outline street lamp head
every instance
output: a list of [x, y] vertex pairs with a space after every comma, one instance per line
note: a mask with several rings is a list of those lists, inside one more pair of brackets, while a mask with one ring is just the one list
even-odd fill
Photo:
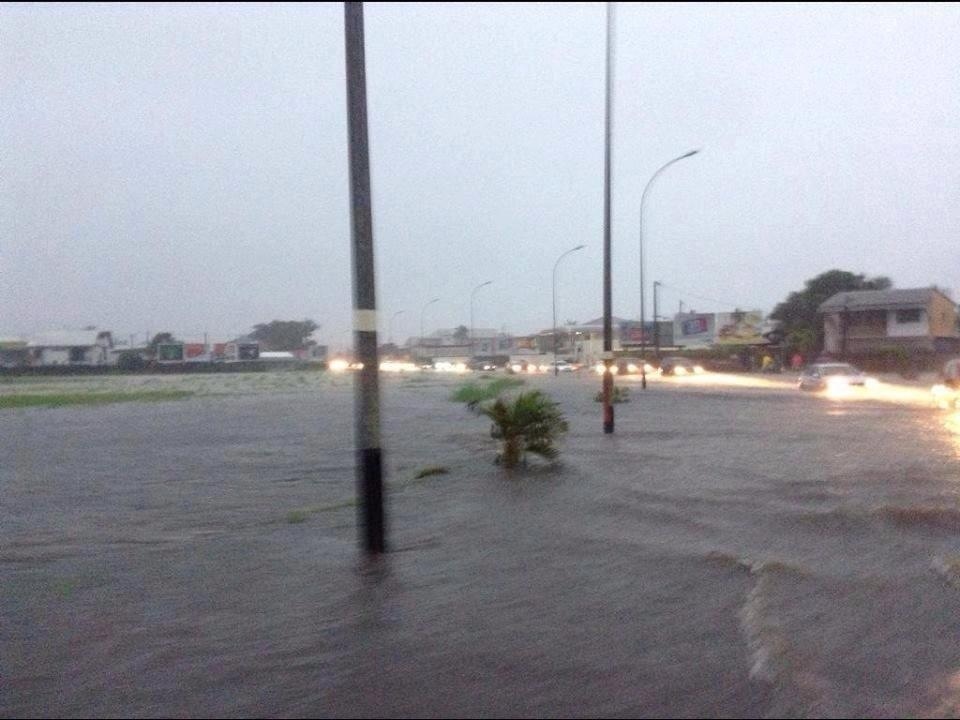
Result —
[[682, 156], [682, 158], [686, 158], [691, 157], [701, 152], [703, 150], [699, 149], [695, 149], [691, 151]]
[[492, 284], [492, 281], [487, 281], [478, 285], [472, 290], [471, 295], [476, 292], [480, 289], [484, 287], [488, 286]]
[[574, 250], [574, 251], [586, 248], [586, 245], [582, 244], [572, 249]]

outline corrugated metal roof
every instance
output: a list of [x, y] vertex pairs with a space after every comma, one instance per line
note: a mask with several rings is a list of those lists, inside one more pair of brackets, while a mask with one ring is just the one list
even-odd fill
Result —
[[846, 309], [853, 310], [884, 309], [914, 307], [926, 307], [935, 293], [940, 292], [932, 288], [913, 288], [909, 289], [873, 290], [851, 291], [836, 293], [818, 307], [820, 312], [838, 311]]
[[28, 342], [28, 347], [88, 347], [96, 345], [100, 330], [65, 330], [41, 333], [30, 338]]

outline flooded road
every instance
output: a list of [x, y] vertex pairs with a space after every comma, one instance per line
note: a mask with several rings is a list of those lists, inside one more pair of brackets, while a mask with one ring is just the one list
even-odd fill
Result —
[[[616, 408], [617, 433], [602, 435], [597, 376], [528, 379], [557, 398], [571, 421], [559, 464], [510, 475], [492, 463], [496, 451], [484, 421], [446, 399], [459, 380], [434, 377], [386, 378], [384, 426], [391, 485], [389, 516], [392, 551], [384, 563], [366, 568], [358, 559], [354, 525], [350, 378], [315, 385], [165, 403], [8, 411], [0, 416], [0, 716], [607, 716], [849, 717], [956, 716], [960, 711], [960, 428], [957, 416], [915, 404], [877, 401], [847, 402], [803, 395], [785, 384], [655, 383]], [[440, 465], [450, 472], [415, 480], [418, 469]]]

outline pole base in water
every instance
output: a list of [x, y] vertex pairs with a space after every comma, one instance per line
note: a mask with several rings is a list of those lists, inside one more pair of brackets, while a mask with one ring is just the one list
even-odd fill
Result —
[[366, 448], [357, 450], [361, 503], [360, 509], [363, 549], [367, 554], [376, 555], [386, 552], [383, 496], [382, 453], [381, 448]]

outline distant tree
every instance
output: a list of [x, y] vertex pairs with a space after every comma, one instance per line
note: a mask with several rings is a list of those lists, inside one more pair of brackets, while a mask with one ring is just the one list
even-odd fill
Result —
[[469, 341], [470, 334], [468, 328], [463, 325], [459, 325], [455, 330], [453, 334], [453, 338], [457, 341], [462, 343]]
[[[801, 331], [812, 333], [817, 347], [822, 346], [823, 336], [822, 325], [818, 316], [818, 307], [827, 299], [839, 292], [863, 290], [889, 290], [893, 284], [889, 277], [883, 276], [868, 279], [865, 275], [835, 269], [823, 273], [807, 281], [803, 290], [790, 293], [787, 298], [776, 306], [771, 314], [771, 318], [781, 321], [781, 330], [788, 336]], [[808, 340], [809, 336], [804, 333], [798, 336]]]
[[788, 348], [791, 352], [795, 352], [805, 356], [813, 350], [816, 345], [817, 339], [815, 332], [809, 329], [799, 329], [793, 331], [786, 335], [785, 341]]
[[146, 363], [139, 352], [132, 350], [127, 350], [120, 353], [118, 359], [118, 367], [120, 370], [133, 371], [144, 369]]
[[275, 320], [268, 323], [255, 325], [249, 336], [253, 339], [259, 341], [265, 349], [279, 351], [291, 351], [305, 347], [308, 343], [310, 335], [319, 327], [315, 322], [309, 319], [301, 321], [287, 321]]

